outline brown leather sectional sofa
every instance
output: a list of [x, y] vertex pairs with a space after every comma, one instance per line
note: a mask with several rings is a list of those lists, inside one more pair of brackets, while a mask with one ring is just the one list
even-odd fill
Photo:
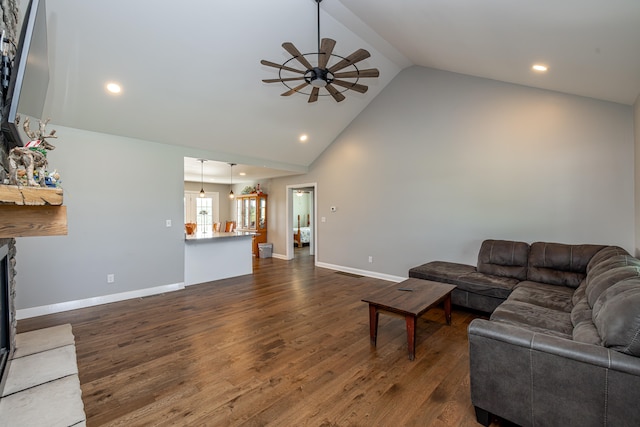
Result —
[[471, 396], [479, 423], [489, 425], [493, 414], [523, 426], [543, 425], [548, 426], [607, 426], [640, 425], [640, 287], [640, 261], [619, 247], [598, 245], [572, 245], [542, 242], [533, 243], [493, 240], [486, 240], [481, 246], [477, 267], [437, 261], [410, 270], [410, 276], [450, 283], [459, 286], [452, 295], [452, 303], [492, 313], [490, 320], [476, 319], [469, 326]]

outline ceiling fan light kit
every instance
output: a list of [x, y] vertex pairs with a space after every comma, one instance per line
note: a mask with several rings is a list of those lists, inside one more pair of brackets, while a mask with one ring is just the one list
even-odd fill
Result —
[[[260, 64], [279, 69], [279, 79], [262, 79], [266, 83], [281, 83], [289, 89], [280, 95], [289, 96], [295, 93], [309, 95], [308, 103], [316, 102], [319, 96], [332, 96], [335, 101], [340, 102], [345, 99], [343, 92], [353, 90], [360, 93], [364, 93], [368, 90], [367, 86], [358, 83], [360, 78], [374, 78], [380, 76], [377, 68], [359, 70], [357, 63], [370, 57], [370, 53], [364, 49], [359, 49], [345, 58], [332, 52], [337, 41], [327, 38], [320, 39], [320, 4], [322, 0], [315, 0], [317, 4], [317, 20], [318, 48], [316, 52], [302, 54], [291, 42], [286, 42], [281, 45], [292, 57], [282, 64], [278, 64], [267, 60], [262, 60]], [[294, 82], [302, 80], [301, 84], [292, 87], [288, 82]], [[295, 68], [296, 62], [304, 66], [305, 70]], [[317, 58], [317, 66], [312, 65], [310, 61]], [[327, 90], [327, 94], [320, 94], [321, 87]], [[311, 92], [304, 92], [309, 86], [311, 86]], [[332, 59], [338, 61], [330, 65]], [[334, 85], [340, 86], [342, 90], [337, 89]], [[352, 81], [341, 79], [355, 79]], [[348, 71], [338, 72], [344, 69]]]

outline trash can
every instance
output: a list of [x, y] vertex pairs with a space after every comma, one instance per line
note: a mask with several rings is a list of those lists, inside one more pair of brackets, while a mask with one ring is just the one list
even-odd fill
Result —
[[272, 257], [273, 245], [272, 243], [258, 243], [259, 258], [270, 258]]

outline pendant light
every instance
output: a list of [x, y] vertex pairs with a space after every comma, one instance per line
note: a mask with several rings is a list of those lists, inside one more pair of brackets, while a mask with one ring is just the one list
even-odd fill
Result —
[[232, 199], [235, 197], [235, 196], [232, 189], [233, 182], [232, 177], [233, 177], [232, 170], [233, 166], [237, 165], [234, 163], [229, 163], [230, 167], [230, 182], [231, 190], [229, 194], [229, 198]]
[[201, 163], [201, 189], [199, 195], [199, 197], [204, 198], [205, 196], [205, 192], [203, 188], [203, 165], [206, 160], [204, 159], [198, 159]]

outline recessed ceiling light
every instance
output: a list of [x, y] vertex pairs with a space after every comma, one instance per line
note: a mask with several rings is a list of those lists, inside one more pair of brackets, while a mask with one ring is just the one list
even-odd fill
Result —
[[548, 69], [548, 67], [544, 65], [540, 64], [534, 64], [532, 67], [533, 70], [535, 71], [542, 72], [546, 72]]
[[121, 87], [119, 84], [111, 82], [106, 85], [107, 90], [111, 93], [117, 94], [121, 92]]
[[240, 172], [239, 175], [242, 176], [246, 176], [246, 173], [244, 172]]
[[308, 137], [306, 134], [302, 134], [299, 138], [300, 142], [304, 142], [307, 141]]

